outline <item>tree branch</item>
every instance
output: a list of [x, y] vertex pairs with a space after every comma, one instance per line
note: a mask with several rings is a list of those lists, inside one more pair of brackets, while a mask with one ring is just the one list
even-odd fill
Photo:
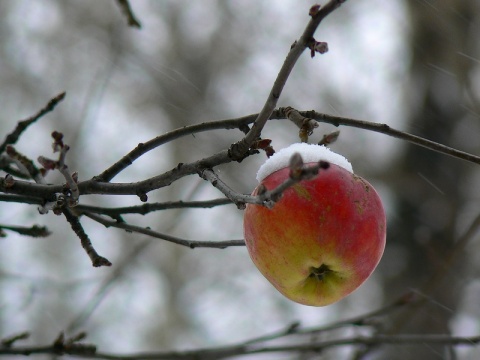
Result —
[[[219, 198], [215, 199], [202, 201], [177, 201], [157, 203], [147, 203], [138, 206], [134, 206], [110, 208], [85, 205], [78, 205], [76, 208], [77, 211], [95, 213], [106, 215], [113, 217], [125, 214], [138, 214], [145, 215], [151, 212], [163, 210], [186, 208], [211, 208], [224, 205], [233, 204], [228, 198]], [[0, 196], [0, 202], [1, 200], [1, 194]]]
[[[309, 351], [320, 352], [329, 348], [347, 346], [375, 346], [393, 344], [434, 344], [475, 346], [480, 343], [480, 336], [458, 337], [449, 335], [427, 334], [409, 335], [405, 334], [395, 335], [372, 335], [349, 337], [344, 337], [328, 340], [312, 340], [311, 335], [340, 328], [346, 326], [371, 326], [374, 319], [384, 316], [401, 307], [412, 304], [416, 300], [412, 293], [407, 293], [392, 303], [371, 312], [362, 315], [323, 326], [307, 328], [301, 328], [298, 323], [291, 324], [286, 329], [273, 333], [230, 345], [184, 351], [154, 352], [142, 352], [127, 354], [122, 354], [95, 352], [95, 346], [82, 344], [77, 341], [69, 341], [68, 344], [73, 344], [77, 346], [61, 346], [62, 353], [87, 358], [95, 359], [124, 360], [143, 359], [147, 360], [160, 359], [206, 360], [230, 358], [262, 353], [299, 353]], [[59, 347], [50, 346], [14, 347], [10, 346], [0, 347], [0, 355], [58, 354]], [[272, 341], [286, 336], [297, 336], [296, 341], [287, 345], [268, 345]], [[54, 344], [59, 343], [57, 338]], [[60, 342], [65, 345], [67, 341]], [[90, 350], [87, 354], [86, 349]]]
[[299, 40], [295, 42], [287, 56], [279, 72], [266, 101], [262, 109], [258, 115], [251, 129], [242, 140], [232, 145], [229, 151], [230, 156], [235, 160], [239, 160], [243, 158], [252, 145], [260, 136], [261, 132], [267, 121], [270, 117], [276, 105], [289, 76], [295, 65], [299, 57], [312, 41], [314, 33], [322, 20], [340, 6], [347, 0], [331, 0], [321, 8], [315, 7], [315, 11], [310, 10], [310, 14], [312, 18], [309, 22]]
[[295, 323], [290, 325], [285, 329], [276, 332], [251, 339], [245, 342], [247, 344], [251, 344], [264, 342], [278, 339], [286, 336], [295, 335], [312, 335], [334, 330], [341, 328], [348, 327], [370, 326], [374, 320], [382, 316], [388, 315], [397, 310], [406, 306], [414, 305], [420, 301], [413, 292], [408, 292], [391, 303], [372, 311], [358, 316], [343, 320], [338, 321], [327, 325], [311, 327], [300, 327], [300, 323]]
[[50, 235], [51, 233], [45, 226], [35, 225], [28, 227], [24, 226], [20, 226], [6, 225], [0, 224], [0, 230], [4, 230], [3, 229], [15, 232], [19, 234], [24, 236], [37, 237], [46, 237]]
[[67, 93], [63, 92], [51, 99], [44, 108], [34, 115], [24, 120], [18, 122], [16, 127], [13, 132], [7, 135], [4, 141], [0, 146], [0, 154], [4, 152], [7, 145], [11, 144], [15, 144], [18, 140], [23, 132], [32, 124], [49, 112], [53, 111], [57, 104], [62, 101]]
[[145, 228], [125, 223], [107, 219], [105, 217], [87, 212], [82, 215], [84, 215], [97, 222], [102, 224], [107, 227], [116, 227], [131, 232], [139, 233], [167, 241], [193, 249], [196, 248], [211, 248], [224, 249], [233, 246], [245, 246], [244, 240], [209, 241], [191, 240], [183, 239], [157, 232], [149, 228]]
[[109, 182], [122, 171], [133, 163], [137, 159], [146, 153], [166, 143], [185, 136], [207, 131], [229, 129], [241, 129], [248, 124], [253, 122], [255, 119], [255, 114], [235, 119], [229, 119], [202, 123], [183, 127], [166, 133], [156, 137], [144, 143], [139, 143], [136, 148], [131, 151], [121, 159], [103, 172], [95, 177], [95, 180], [103, 182]]
[[279, 185], [274, 189], [268, 190], [260, 185], [256, 195], [245, 195], [236, 192], [220, 179], [216, 173], [211, 169], [205, 169], [200, 172], [200, 176], [204, 179], [209, 181], [214, 187], [218, 189], [230, 200], [236, 204], [239, 209], [244, 209], [246, 203], [261, 205], [270, 208], [280, 199], [284, 191], [290, 187], [303, 180], [310, 179], [318, 174], [321, 169], [325, 170], [329, 168], [330, 164], [324, 161], [320, 161], [314, 165], [305, 166], [300, 154], [296, 153], [290, 158], [290, 173], [289, 178]]
[[225, 359], [235, 356], [243, 356], [264, 353], [299, 353], [309, 351], [320, 352], [333, 347], [352, 346], [394, 345], [417, 344], [431, 345], [435, 344], [459, 346], [477, 346], [480, 342], [480, 336], [463, 337], [446, 335], [430, 334], [420, 334], [416, 335], [382, 335], [350, 337], [323, 341], [317, 341], [281, 346], [260, 346], [244, 344], [238, 344], [222, 347], [197, 349], [182, 351], [158, 352], [142, 352], [127, 354], [121, 354], [98, 352], [94, 345], [78, 343], [73, 343], [68, 346], [57, 346], [53, 345], [13, 347], [0, 348], [0, 356], [11, 355], [21, 355], [25, 356], [37, 354], [49, 354], [53, 355], [66, 354], [90, 359], [123, 360], [199, 360]]
[[[187, 164], [180, 164], [175, 168], [160, 175], [135, 183], [111, 183], [105, 182], [120, 172], [134, 160], [155, 147], [167, 142], [188, 134], [215, 129], [223, 129], [240, 128], [253, 122], [259, 114], [253, 114], [241, 118], [205, 123], [182, 128], [158, 137], [144, 144], [140, 144], [128, 155], [96, 178], [78, 183], [80, 194], [138, 195], [145, 194], [150, 191], [169, 185], [173, 182], [185, 176], [194, 174], [206, 168], [212, 168], [232, 161], [226, 150], [220, 152], [209, 157]], [[385, 124], [334, 116], [311, 111], [300, 111], [300, 115], [337, 126], [343, 125], [381, 133], [448, 155], [480, 165], [480, 157], [435, 142], [421, 137], [397, 130]], [[0, 191], [7, 193], [51, 200], [55, 199], [55, 194], [63, 191], [63, 185], [50, 185], [34, 184], [27, 181], [15, 180], [12, 186], [0, 176]], [[285, 119], [284, 111], [276, 110], [271, 114], [270, 119]]]
[[343, 125], [362, 129], [380, 133], [400, 139], [422, 147], [460, 159], [468, 161], [476, 164], [480, 164], [480, 156], [467, 153], [427, 139], [401, 131], [395, 129], [386, 124], [341, 117], [319, 113], [314, 111], [300, 111], [300, 113], [306, 117], [312, 118], [318, 121], [331, 124], [338, 127], [338, 126]]
[[122, 12], [127, 19], [128, 23], [128, 25], [132, 27], [141, 28], [141, 24], [137, 19], [134, 14], [132, 10], [128, 0], [117, 0], [117, 2], [122, 11]]
[[80, 238], [81, 244], [87, 254], [90, 258], [94, 267], [107, 266], [112, 266], [111, 262], [105, 258], [99, 255], [94, 248], [88, 236], [85, 232], [77, 216], [72, 213], [70, 209], [64, 207], [63, 212], [64, 216], [70, 224], [72, 229], [75, 233]]

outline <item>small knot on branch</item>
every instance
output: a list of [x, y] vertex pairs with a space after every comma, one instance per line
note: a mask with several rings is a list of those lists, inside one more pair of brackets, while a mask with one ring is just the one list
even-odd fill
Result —
[[318, 122], [314, 119], [308, 118], [300, 114], [300, 112], [293, 108], [289, 106], [284, 108], [278, 109], [283, 112], [286, 117], [296, 125], [299, 129], [299, 137], [302, 142], [307, 142], [309, 136], [313, 135], [313, 130], [319, 126]]
[[247, 157], [252, 154], [248, 151], [251, 150], [246, 146], [248, 146], [246, 142], [244, 141], [245, 139], [242, 140], [234, 143], [233, 143], [230, 147], [228, 151], [228, 155], [231, 159], [240, 163], [241, 162]]

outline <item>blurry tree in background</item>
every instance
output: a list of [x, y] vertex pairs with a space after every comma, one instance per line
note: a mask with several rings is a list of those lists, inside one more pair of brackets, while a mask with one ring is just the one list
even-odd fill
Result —
[[[169, 351], [188, 351], [183, 358], [219, 358], [252, 352], [241, 359], [477, 359], [480, 329], [479, 232], [480, 171], [477, 164], [360, 128], [340, 126], [340, 139], [331, 147], [351, 160], [356, 172], [373, 183], [385, 202], [389, 224], [385, 256], [373, 276], [355, 293], [329, 308], [313, 308], [295, 304], [280, 296], [254, 268], [243, 246], [192, 249], [141, 233], [103, 226], [98, 220], [114, 219], [92, 211], [93, 219], [82, 215], [81, 222], [97, 252], [111, 261], [113, 266], [94, 268], [64, 216], [40, 215], [33, 196], [28, 203], [1, 192], [0, 210], [0, 268], [0, 357], [31, 351], [36, 344], [47, 344], [35, 358], [51, 358], [60, 351], [88, 355], [87, 343], [96, 344], [99, 358], [104, 354], [130, 354], [142, 351], [173, 359]], [[70, 146], [66, 159], [69, 169], [77, 171], [80, 183], [102, 173], [139, 144], [176, 129], [220, 119], [234, 119], [260, 111], [292, 43], [299, 38], [309, 20], [308, 11], [312, 3], [292, 1], [99, 1], [0, 0], [0, 117], [0, 143], [14, 130], [19, 120], [31, 117], [56, 95], [66, 90], [65, 98], [24, 132], [13, 148], [32, 159], [42, 156], [52, 158], [52, 131], [64, 133], [63, 141]], [[480, 4], [477, 0], [409, 1], [356, 0], [346, 2], [323, 21], [315, 35], [317, 41], [328, 41], [330, 52], [310, 58], [308, 50], [301, 54], [277, 105], [381, 123], [472, 154], [480, 154], [480, 41]], [[144, 214], [122, 214], [123, 223], [175, 238], [238, 245], [242, 239], [242, 212], [208, 182], [193, 174], [147, 194], [149, 203], [171, 208]], [[145, 153], [111, 180], [119, 184], [141, 181], [226, 150], [245, 135], [240, 125], [203, 127]], [[262, 153], [215, 167], [218, 176], [238, 193], [249, 193], [256, 186], [255, 171], [267, 156]], [[131, 207], [143, 204], [137, 195], [80, 195], [79, 209]], [[286, 120], [269, 120], [262, 133], [277, 150], [298, 140], [298, 128]], [[31, 238], [17, 233], [19, 225], [28, 228], [35, 224], [49, 228], [49, 237]], [[309, 139], [313, 144], [336, 128], [326, 119]], [[56, 170], [46, 176], [48, 184], [64, 184], [65, 178]], [[0, 177], [15, 170], [2, 152]], [[196, 207], [171, 206], [178, 201], [195, 201]], [[68, 341], [84, 330], [89, 338]], [[29, 332], [29, 339], [14, 335]], [[197, 203], [214, 199], [214, 205]]]
[[[424, 299], [418, 305], [400, 312], [387, 329], [393, 333], [452, 333], [452, 327], [459, 313], [466, 318], [474, 319], [476, 314], [470, 313], [469, 305], [465, 308], [465, 300], [476, 292], [478, 297], [478, 282], [474, 265], [478, 244], [475, 240], [479, 214], [478, 197], [478, 183], [471, 187], [478, 172], [477, 168], [430, 151], [409, 145], [400, 159], [392, 165], [390, 184], [396, 195], [395, 216], [390, 219], [389, 241], [395, 251], [390, 254], [397, 257], [401, 251], [403, 262], [397, 274], [392, 274], [385, 283], [385, 290], [394, 298], [402, 288], [409, 287], [416, 289]], [[480, 94], [478, 85], [479, 51], [478, 33], [480, 22], [476, 14], [480, 9], [479, 1], [465, 0], [450, 0], [431, 3], [413, 0], [407, 2], [411, 26], [408, 38], [411, 56], [408, 94], [408, 127], [418, 135], [475, 153], [479, 150], [478, 137]], [[382, 353], [381, 358], [404, 357], [413, 351], [418, 359], [454, 358], [454, 349], [443, 346], [416, 346], [415, 348], [389, 349], [387, 354]], [[473, 232], [464, 235], [470, 226], [474, 226]], [[464, 324], [459, 323], [455, 328], [461, 331]]]

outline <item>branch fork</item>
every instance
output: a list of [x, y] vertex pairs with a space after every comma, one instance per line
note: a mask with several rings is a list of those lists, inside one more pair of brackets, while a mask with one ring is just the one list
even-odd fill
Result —
[[247, 203], [265, 206], [268, 208], [273, 208], [275, 203], [279, 201], [284, 191], [290, 187], [303, 180], [307, 180], [317, 176], [320, 170], [325, 170], [329, 168], [330, 163], [325, 161], [320, 161], [313, 165], [305, 165], [301, 156], [299, 153], [294, 153], [290, 160], [290, 173], [289, 178], [272, 190], [267, 190], [261, 183], [257, 190], [257, 195], [249, 195], [241, 194], [235, 191], [219, 178], [217, 174], [211, 169], [205, 169], [199, 172], [199, 176], [208, 181], [219, 190], [241, 210], [245, 209]]

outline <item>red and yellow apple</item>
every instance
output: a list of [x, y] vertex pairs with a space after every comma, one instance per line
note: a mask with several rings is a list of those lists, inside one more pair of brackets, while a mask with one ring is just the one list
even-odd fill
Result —
[[[314, 306], [325, 306], [340, 300], [358, 288], [371, 274], [379, 262], [384, 251], [386, 235], [386, 219], [381, 200], [372, 185], [346, 168], [351, 165], [343, 167], [331, 162], [329, 157], [324, 157], [323, 153], [326, 148], [315, 145], [306, 145], [320, 148], [318, 158], [314, 161], [323, 160], [329, 162], [328, 169], [321, 169], [313, 178], [302, 180], [284, 191], [280, 199], [270, 208], [255, 204], [247, 204], [244, 216], [244, 234], [248, 251], [255, 265], [277, 290], [291, 300], [302, 304]], [[263, 189], [272, 190], [289, 178], [291, 169], [287, 164], [282, 168], [266, 174], [252, 194], [256, 195], [261, 184]], [[318, 162], [306, 162], [303, 166], [314, 166]]]

